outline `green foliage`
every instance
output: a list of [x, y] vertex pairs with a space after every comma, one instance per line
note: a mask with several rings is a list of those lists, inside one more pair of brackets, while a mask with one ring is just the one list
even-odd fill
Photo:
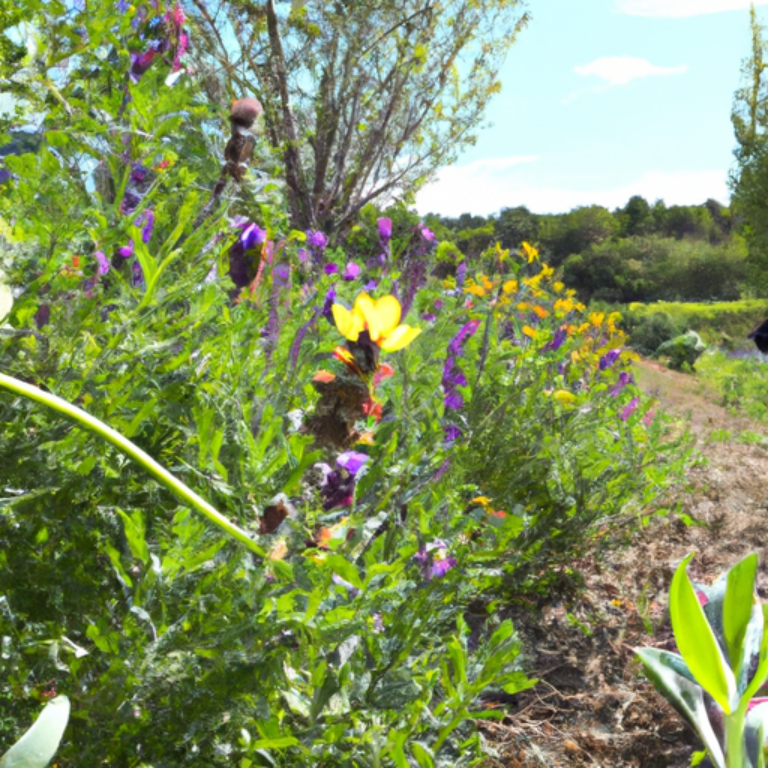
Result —
[[705, 350], [705, 346], [698, 334], [693, 331], [688, 332], [662, 343], [656, 350], [656, 355], [667, 358], [669, 367], [675, 370], [692, 370], [697, 360]]
[[766, 364], [755, 352], [736, 356], [720, 351], [710, 351], [699, 360], [697, 367], [697, 374], [720, 394], [722, 405], [739, 414], [744, 415], [761, 422], [768, 420], [768, 403], [766, 403], [765, 392], [768, 385], [768, 370]]
[[680, 655], [654, 649], [637, 649], [638, 654], [652, 683], [699, 735], [715, 768], [759, 768], [764, 766], [768, 747], [766, 743], [766, 700], [753, 698], [768, 678], [768, 641], [765, 630], [764, 607], [756, 600], [755, 583], [758, 562], [756, 554], [749, 555], [734, 566], [710, 587], [691, 584], [685, 569], [692, 558], [692, 553], [677, 567], [670, 589], [670, 618]]
[[675, 337], [682, 330], [669, 313], [661, 311], [654, 312], [643, 315], [637, 314], [631, 311], [623, 314], [624, 321], [629, 333], [629, 342], [632, 347], [642, 354], [648, 356], [653, 356], [660, 347]]
[[[55, 8], [32, 6], [33, 26], [48, 31], [48, 47], [37, 49], [27, 70], [14, 72], [20, 106], [41, 115], [36, 151], [15, 151], [6, 161], [13, 174], [0, 197], [0, 268], [16, 299], [0, 330], [1, 371], [64, 399], [116, 429], [212, 505], [255, 542], [252, 552], [229, 538], [117, 449], [40, 404], [4, 391], [0, 396], [0, 705], [0, 742], [14, 743], [43, 699], [64, 692], [72, 702], [71, 726], [56, 758], [60, 765], [247, 766], [459, 766], [476, 764], [484, 749], [475, 721], [499, 715], [481, 706], [480, 694], [515, 693], [532, 684], [522, 670], [515, 630], [497, 608], [513, 595], [552, 591], [573, 572], [573, 558], [623, 540], [641, 521], [645, 509], [680, 471], [686, 456], [632, 384], [617, 316], [587, 312], [530, 249], [522, 255], [491, 247], [481, 255], [486, 274], [469, 265], [466, 277], [434, 277], [438, 250], [416, 215], [401, 207], [387, 210], [395, 236], [385, 244], [372, 207], [351, 223], [349, 246], [324, 249], [294, 230], [257, 170], [219, 197], [210, 194], [220, 170], [221, 129], [192, 70], [168, 85], [180, 32], [162, 8], [145, 18], [98, 1], [59, 19]], [[331, 300], [350, 306], [371, 280], [377, 299], [397, 290], [408, 323], [423, 332], [389, 359], [394, 371], [379, 367], [371, 329], [345, 341], [329, 318]], [[171, 46], [142, 73], [135, 64], [151, 32]], [[365, 471], [344, 468], [342, 449], [365, 453]], [[227, 218], [236, 212], [262, 228], [244, 227]], [[256, 161], [270, 167], [269, 153], [257, 142]], [[341, 276], [353, 259], [362, 273]]]
[[650, 304], [631, 303], [627, 309], [622, 309], [625, 325], [630, 334], [634, 335], [634, 328], [645, 318], [649, 318], [657, 314], [662, 314], [670, 318], [677, 334], [687, 329], [695, 330], [707, 344], [733, 346], [736, 340], [743, 340], [756, 325], [763, 320], [768, 309], [764, 300], [751, 299], [731, 302], [703, 303], [691, 302], [658, 302]]

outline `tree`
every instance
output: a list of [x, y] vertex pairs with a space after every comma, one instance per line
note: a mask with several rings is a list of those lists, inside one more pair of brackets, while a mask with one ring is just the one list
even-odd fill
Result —
[[510, 46], [527, 19], [520, 0], [340, 0], [294, 4], [294, 9], [278, 8], [274, 0], [256, 1], [193, 0], [202, 40], [197, 52], [199, 66], [206, 72], [208, 93], [217, 101], [251, 92], [264, 104], [266, 139], [281, 159], [292, 225], [301, 228], [323, 228], [327, 233], [346, 229], [366, 203], [406, 196], [428, 179], [436, 169], [454, 160], [462, 148], [473, 142], [488, 101], [500, 88], [497, 72]]
[[766, 46], [765, 31], [758, 21], [754, 6], [752, 6], [750, 19], [751, 37], [751, 54], [742, 65], [742, 86], [735, 92], [732, 121], [738, 146], [735, 151], [736, 167], [731, 174], [729, 181], [733, 194], [733, 210], [742, 220], [749, 251], [748, 261], [753, 271], [754, 280], [764, 286], [768, 285], [768, 218], [765, 207], [765, 201], [768, 197], [768, 148], [766, 144], [768, 133], [768, 84], [765, 75], [768, 64], [765, 59]]

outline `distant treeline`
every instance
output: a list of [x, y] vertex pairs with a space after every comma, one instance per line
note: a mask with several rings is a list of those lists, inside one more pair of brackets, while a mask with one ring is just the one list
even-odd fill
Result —
[[576, 208], [564, 214], [533, 214], [524, 206], [502, 209], [498, 214], [487, 217], [464, 214], [455, 218], [430, 215], [425, 220], [440, 239], [455, 244], [454, 256], [460, 258], [459, 252], [472, 261], [496, 241], [506, 248], [517, 248], [523, 240], [536, 244], [546, 262], [560, 269], [565, 284], [577, 290], [582, 301], [601, 300], [609, 302], [687, 301], [734, 300], [748, 294], [746, 248], [729, 209], [711, 198], [701, 205], [667, 207], [662, 200], [652, 204], [640, 196], [633, 196], [624, 207], [612, 211], [597, 205]]

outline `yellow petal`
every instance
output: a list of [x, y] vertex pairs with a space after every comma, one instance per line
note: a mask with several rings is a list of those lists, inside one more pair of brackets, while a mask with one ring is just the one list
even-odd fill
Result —
[[381, 348], [386, 351], [390, 352], [399, 350], [405, 347], [413, 341], [421, 332], [422, 328], [413, 328], [407, 325], [400, 325], [380, 344]]
[[332, 304], [332, 312], [335, 323], [338, 330], [343, 336], [351, 341], [357, 341], [360, 332], [363, 328], [362, 320], [354, 313], [347, 310], [343, 305], [337, 304]]
[[572, 392], [565, 390], [557, 390], [552, 393], [552, 397], [561, 403], [565, 405], [570, 404], [576, 401], [576, 396]]
[[367, 293], [362, 293], [357, 298], [352, 312], [363, 322], [363, 328], [367, 329], [371, 340], [375, 342], [379, 340], [381, 336], [381, 324], [378, 317], [373, 299]]
[[399, 325], [401, 317], [401, 306], [397, 298], [391, 295], [386, 295], [375, 301], [375, 309], [380, 325], [381, 335], [385, 337], [389, 336]]

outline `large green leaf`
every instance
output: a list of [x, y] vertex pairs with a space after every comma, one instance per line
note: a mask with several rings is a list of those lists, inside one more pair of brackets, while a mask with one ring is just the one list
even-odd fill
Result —
[[647, 675], [655, 687], [690, 725], [696, 730], [708, 752], [715, 768], [725, 768], [725, 764], [723, 751], [707, 715], [702, 688], [679, 674], [672, 665], [673, 654], [655, 649], [643, 648], [634, 650], [642, 661]]
[[686, 571], [687, 565], [693, 557], [693, 553], [686, 557], [677, 569], [673, 578], [670, 590], [670, 614], [673, 631], [680, 653], [697, 682], [704, 688], [728, 715], [738, 706], [738, 697], [735, 678], [708, 622]]
[[30, 728], [8, 751], [0, 760], [0, 768], [46, 768], [54, 756], [67, 725], [70, 711], [69, 699], [65, 696], [58, 696], [50, 701]]
[[[743, 559], [729, 570], [727, 577], [727, 583], [725, 597], [723, 604], [723, 626], [730, 662], [734, 670], [738, 670], [743, 652], [743, 643], [753, 612], [755, 580], [757, 570], [758, 558], [754, 552]], [[758, 614], [762, 620], [762, 614]]]

